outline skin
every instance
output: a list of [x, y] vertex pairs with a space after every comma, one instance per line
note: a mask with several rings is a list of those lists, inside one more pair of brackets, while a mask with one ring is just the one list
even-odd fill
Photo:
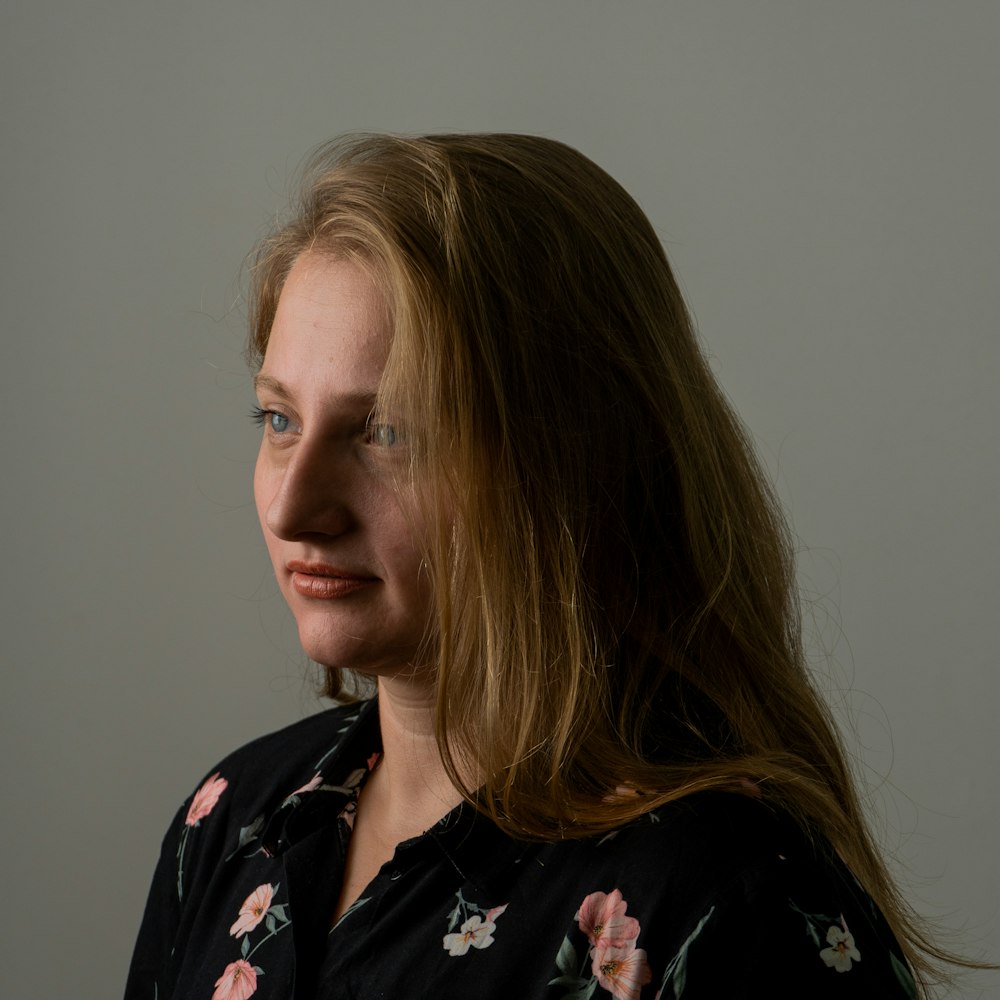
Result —
[[337, 916], [353, 902], [402, 841], [418, 835], [447, 813], [461, 798], [444, 771], [433, 730], [434, 679], [428, 665], [419, 661], [421, 641], [430, 619], [432, 600], [414, 533], [418, 530], [392, 477], [405, 449], [388, 428], [371, 428], [368, 423], [392, 334], [384, 299], [365, 271], [351, 262], [304, 253], [294, 264], [283, 287], [260, 374], [255, 379], [264, 427], [254, 480], [256, 506], [278, 584], [295, 618], [302, 647], [316, 663], [359, 671], [377, 678], [384, 756], [361, 794]]
[[[429, 615], [431, 595], [421, 572], [421, 558], [392, 475], [402, 457], [403, 445], [387, 446], [392, 431], [366, 427], [387, 355], [390, 336], [386, 311], [378, 291], [358, 265], [303, 255], [293, 267], [282, 290], [262, 367], [255, 380], [260, 407], [266, 412], [254, 483], [257, 510], [279, 585], [295, 617], [304, 651], [319, 663], [388, 676], [413, 665]], [[364, 585], [337, 600], [315, 598], [297, 590], [289, 562], [324, 563]]]

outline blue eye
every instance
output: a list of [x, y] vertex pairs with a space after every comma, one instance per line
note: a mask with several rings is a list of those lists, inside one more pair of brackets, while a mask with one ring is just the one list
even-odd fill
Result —
[[263, 426], [266, 422], [270, 430], [275, 433], [281, 434], [288, 430], [290, 421], [286, 416], [276, 411], [265, 409], [258, 406], [252, 409], [251, 414], [251, 418], [259, 425]]
[[365, 437], [368, 443], [380, 447], [390, 448], [401, 443], [402, 435], [394, 425], [386, 423], [377, 423], [370, 414], [365, 425]]
[[376, 445], [384, 447], [393, 447], [399, 440], [398, 435], [395, 429], [392, 425], [384, 424], [371, 424], [368, 428], [368, 435], [371, 442]]

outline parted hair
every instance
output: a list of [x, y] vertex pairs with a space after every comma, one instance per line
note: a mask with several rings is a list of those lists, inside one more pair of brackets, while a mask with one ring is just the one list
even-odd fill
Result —
[[[444, 762], [470, 802], [515, 836], [550, 840], [605, 832], [670, 800], [713, 788], [754, 795], [792, 815], [810, 835], [839, 854], [885, 912], [921, 981], [929, 981], [934, 959], [949, 958], [928, 939], [898, 892], [871, 837], [840, 739], [804, 663], [792, 549], [785, 520], [744, 430], [709, 369], [660, 241], [638, 204], [613, 178], [579, 152], [551, 139], [510, 134], [354, 136], [324, 146], [310, 161], [295, 214], [259, 245], [251, 262], [249, 361], [260, 368], [284, 279], [304, 251], [351, 259], [367, 267], [386, 298], [394, 333], [376, 410], [402, 431], [416, 503], [431, 517], [424, 560], [436, 594], [436, 615], [425, 648], [436, 669], [436, 729]], [[342, 673], [327, 667], [327, 695], [344, 698]]]

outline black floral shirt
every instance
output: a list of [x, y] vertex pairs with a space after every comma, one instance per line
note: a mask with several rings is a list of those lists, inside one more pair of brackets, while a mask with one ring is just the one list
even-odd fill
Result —
[[880, 912], [835, 857], [810, 845], [793, 824], [750, 796], [717, 793], [697, 795], [654, 811], [607, 836], [545, 844], [516, 842], [468, 806], [460, 806], [420, 837], [405, 842], [331, 929], [358, 792], [380, 752], [376, 704], [370, 702], [326, 711], [248, 745], [219, 764], [183, 807], [166, 835], [130, 970], [125, 1000], [312, 1000], [316, 998], [510, 998], [514, 1000], [689, 1000], [776, 997], [906, 998], [916, 996], [911, 975]]

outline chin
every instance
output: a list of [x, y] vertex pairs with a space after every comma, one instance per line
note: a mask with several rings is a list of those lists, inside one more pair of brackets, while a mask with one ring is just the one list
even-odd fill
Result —
[[300, 631], [300, 645], [309, 659], [321, 666], [329, 668], [367, 672], [367, 666], [371, 660], [370, 654], [362, 655], [356, 644], [340, 641], [332, 642], [304, 634]]
[[416, 646], [410, 646], [388, 649], [384, 647], [377, 648], [371, 643], [360, 638], [317, 636], [308, 630], [300, 629], [300, 643], [305, 654], [313, 661], [323, 667], [354, 672], [371, 677], [396, 674], [407, 668], [415, 660]]

